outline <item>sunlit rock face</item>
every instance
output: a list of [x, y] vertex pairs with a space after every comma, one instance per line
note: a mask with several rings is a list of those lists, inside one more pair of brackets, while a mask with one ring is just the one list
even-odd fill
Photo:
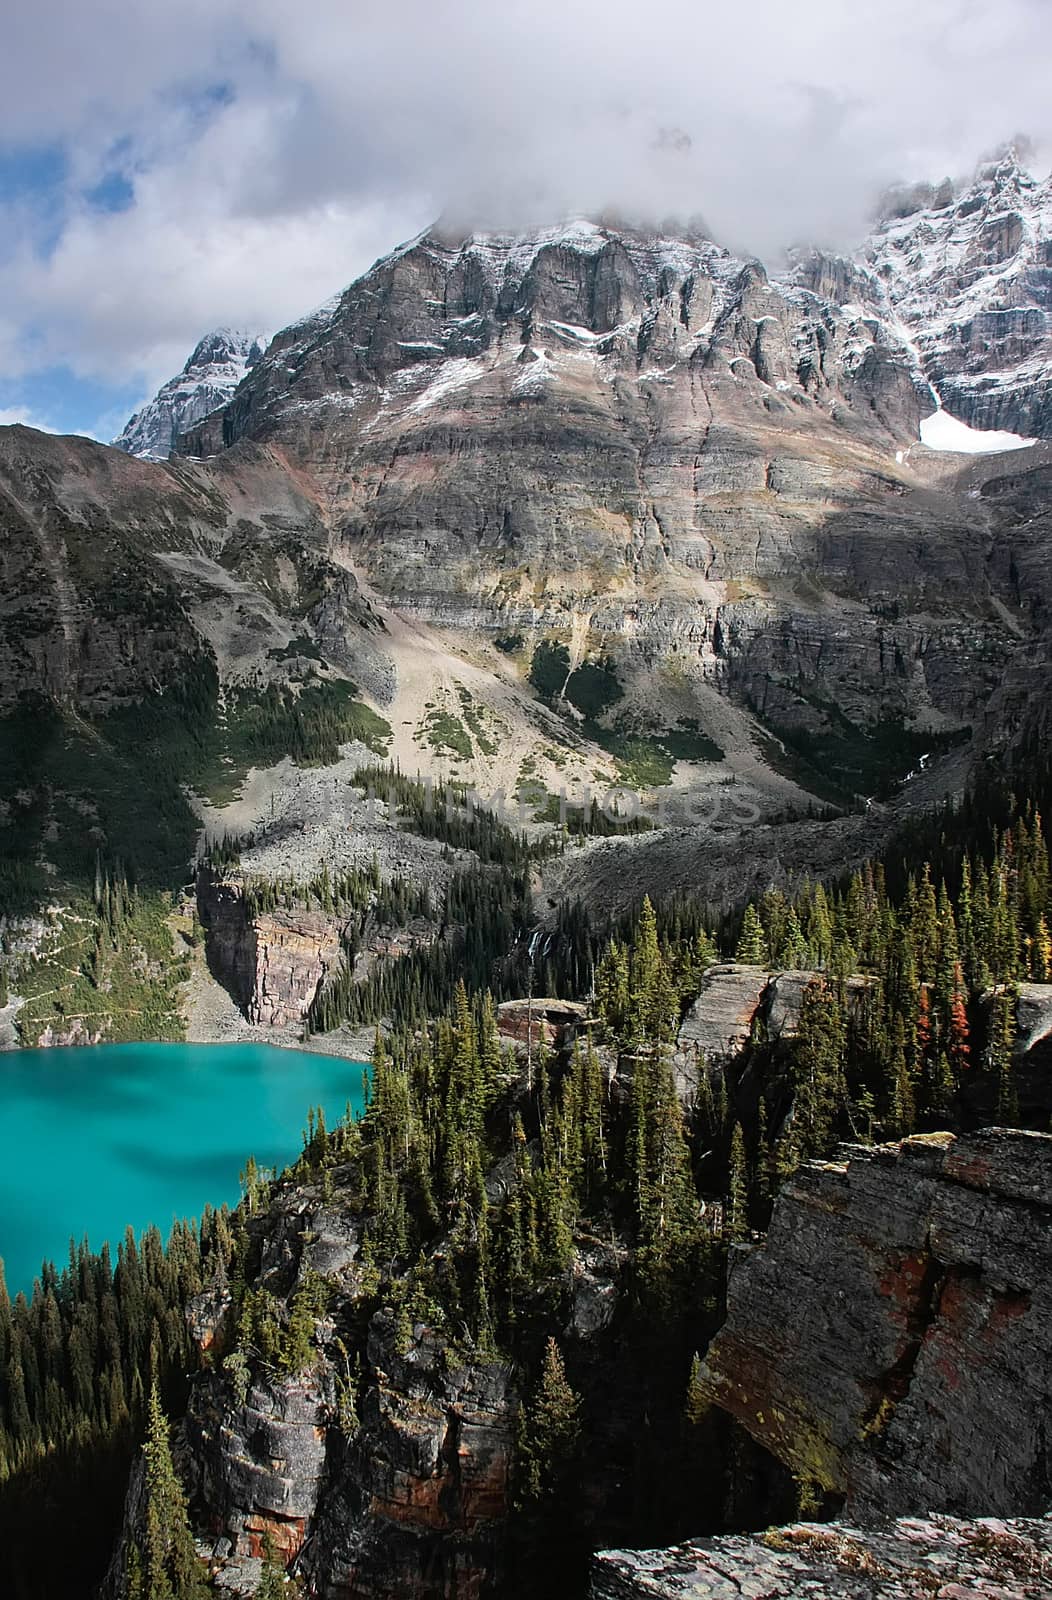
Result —
[[1052, 1522], [1048, 1519], [963, 1519], [931, 1515], [863, 1529], [839, 1523], [820, 1525], [809, 1523], [774, 1529], [759, 1535], [724, 1536], [657, 1551], [603, 1551], [593, 1561], [591, 1600], [738, 1600], [747, 1595], [770, 1600], [797, 1600], [805, 1594], [813, 1600], [915, 1600], [932, 1594], [960, 1600], [999, 1600], [1046, 1592], [1052, 1580]]
[[225, 407], [184, 435], [183, 450], [204, 458], [247, 438], [270, 443], [318, 487], [341, 549], [384, 604], [459, 635], [563, 636], [577, 653], [612, 651], [624, 676], [666, 667], [689, 687], [708, 682], [744, 701], [772, 724], [808, 733], [829, 726], [830, 705], [868, 724], [882, 716], [940, 729], [971, 723], [1000, 678], [1015, 643], [991, 595], [997, 585], [966, 489], [944, 475], [933, 493], [928, 468], [909, 453], [935, 401], [915, 346], [869, 265], [819, 259], [778, 279], [699, 236], [668, 237], [582, 222], [525, 236], [426, 234], [385, 258], [323, 310], [279, 334]]

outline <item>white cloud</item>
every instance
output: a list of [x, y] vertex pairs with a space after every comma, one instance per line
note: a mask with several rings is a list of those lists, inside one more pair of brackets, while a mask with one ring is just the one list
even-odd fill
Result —
[[[152, 386], [178, 368], [200, 331], [223, 322], [274, 329], [328, 295], [438, 212], [510, 220], [613, 207], [642, 216], [703, 215], [718, 238], [767, 256], [795, 238], [850, 245], [863, 232], [874, 193], [892, 179], [964, 173], [982, 152], [1022, 127], [1047, 147], [1052, 133], [1047, 71], [1052, 22], [1045, 0], [932, 0], [923, 8], [908, 0], [755, 1], [748, 11], [691, 0], [656, 0], [644, 9], [613, 1], [601, 10], [580, 0], [512, 0], [488, 10], [473, 0], [318, 1], [304, 12], [278, 0], [187, 0], [177, 9], [104, 0], [41, 0], [7, 36], [0, 60], [0, 95], [8, 140], [64, 140], [72, 158], [57, 243], [52, 218], [0, 209], [0, 306], [0, 377], [65, 359], [78, 374]], [[133, 186], [133, 204], [118, 215], [91, 210], [78, 195], [116, 167]]]
[[57, 431], [49, 425], [47, 421], [29, 408], [18, 406], [12, 407], [0, 407], [0, 426], [24, 425], [45, 432], [53, 432]]

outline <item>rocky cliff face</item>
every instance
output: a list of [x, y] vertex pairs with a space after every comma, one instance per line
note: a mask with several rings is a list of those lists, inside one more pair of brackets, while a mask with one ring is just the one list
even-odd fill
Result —
[[703, 1379], [709, 1397], [802, 1479], [867, 1517], [945, 1510], [964, 1515], [1041, 1513], [1052, 1499], [1052, 1469], [1044, 1425], [1049, 1403], [1049, 1254], [1052, 1249], [1052, 1137], [994, 1129], [968, 1136], [932, 1135], [910, 1138], [898, 1147], [852, 1151], [843, 1163], [805, 1167], [780, 1194], [765, 1245], [743, 1256], [730, 1273], [726, 1324], [708, 1351]]
[[324, 493], [340, 546], [384, 604], [466, 637], [560, 637], [577, 660], [609, 654], [627, 695], [618, 714], [654, 719], [654, 672], [659, 671], [684, 714], [711, 726], [713, 686], [750, 706], [773, 728], [807, 739], [901, 722], [939, 732], [976, 723], [1030, 630], [1031, 595], [1013, 591], [998, 551], [991, 506], [957, 468], [911, 446], [934, 401], [915, 342], [876, 265], [819, 259], [778, 281], [699, 236], [670, 238], [584, 222], [523, 237], [427, 233], [383, 260], [320, 314], [279, 334], [228, 405], [185, 436], [184, 450], [207, 456], [245, 438], [276, 441]]
[[250, 1022], [281, 1027], [302, 1023], [327, 973], [341, 960], [340, 923], [304, 906], [265, 912], [254, 911], [247, 901], [244, 884], [238, 880], [222, 880], [204, 868], [198, 873], [197, 900], [199, 914], [208, 936], [208, 955], [211, 968], [229, 990]]
[[[201, 1508], [202, 1547], [219, 1569], [259, 1555], [267, 1534], [318, 1600], [451, 1596], [472, 1600], [500, 1580], [503, 1524], [510, 1507], [509, 1477], [517, 1404], [508, 1369], [496, 1361], [457, 1355], [448, 1343], [420, 1323], [403, 1336], [393, 1315], [381, 1309], [367, 1318], [360, 1372], [354, 1375], [342, 1336], [354, 1347], [348, 1324], [360, 1316], [359, 1295], [368, 1299], [371, 1268], [360, 1258], [358, 1225], [342, 1208], [301, 1187], [286, 1192], [263, 1223], [259, 1284], [286, 1301], [310, 1273], [323, 1274], [330, 1286], [330, 1311], [315, 1323], [315, 1350], [308, 1370], [297, 1376], [257, 1375], [241, 1396], [219, 1370], [195, 1383], [184, 1429], [184, 1466], [194, 1502]], [[201, 1319], [206, 1343], [215, 1342], [216, 1307], [209, 1302]]]
[[496, 1362], [451, 1359], [448, 1344], [421, 1327], [414, 1331], [408, 1349], [400, 1349], [393, 1318], [380, 1315], [370, 1323], [367, 1360], [369, 1377], [361, 1402], [361, 1431], [348, 1447], [340, 1471], [320, 1506], [300, 1567], [312, 1594], [334, 1600], [354, 1595], [396, 1600], [416, 1594], [475, 1599], [499, 1585], [503, 1565], [502, 1530], [510, 1508], [509, 1474], [514, 1445], [515, 1400], [508, 1369]]
[[1052, 429], [1052, 181], [1036, 182], [1012, 149], [979, 169], [972, 183], [956, 192], [950, 184], [901, 196], [857, 257], [864, 271], [854, 285], [859, 298], [901, 328], [915, 345], [923, 370], [949, 412], [980, 430], [1005, 429], [1030, 437], [1048, 437]]
[[180, 374], [165, 383], [152, 400], [132, 416], [120, 434], [112, 441], [115, 447], [144, 459], [163, 461], [167, 459], [181, 434], [212, 411], [226, 403], [247, 372], [262, 356], [267, 342], [263, 336], [221, 328], [206, 335], [199, 341]]
[[804, 1524], [771, 1530], [759, 1536], [731, 1536], [695, 1542], [665, 1551], [601, 1552], [594, 1564], [591, 1593], [594, 1600], [739, 1600], [744, 1596], [765, 1600], [797, 1600], [805, 1594], [815, 1600], [921, 1600], [936, 1595], [951, 1600], [1021, 1600], [1047, 1593], [1052, 1580], [1052, 1522], [1048, 1519], [979, 1519], [971, 1522], [942, 1515], [862, 1529], [841, 1524]]
[[273, 659], [315, 627], [340, 630], [343, 649], [334, 659], [368, 669], [375, 652], [371, 617], [350, 574], [330, 560], [326, 529], [314, 493], [272, 452], [253, 448], [212, 464], [149, 465], [79, 438], [61, 438], [17, 427], [0, 429], [0, 681], [0, 715], [30, 692], [91, 717], [192, 678], [203, 669], [229, 682], [265, 679], [278, 671]]

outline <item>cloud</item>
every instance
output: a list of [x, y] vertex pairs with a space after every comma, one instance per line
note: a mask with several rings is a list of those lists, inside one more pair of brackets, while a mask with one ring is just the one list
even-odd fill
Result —
[[45, 419], [30, 409], [22, 406], [6, 407], [0, 406], [0, 426], [24, 425], [45, 432], [53, 432], [58, 430], [53, 429]]
[[965, 174], [981, 154], [1022, 126], [1046, 152], [1052, 141], [1047, 75], [1052, 19], [1045, 1], [908, 0], [755, 1], [747, 11], [698, 0], [657, 0], [645, 7], [566, 0], [508, 0], [497, 10], [470, 0], [319, 0], [304, 13], [278, 0], [188, 0], [178, 9], [95, 0], [71, 9], [64, 0], [41, 0], [5, 39], [0, 84], [8, 151], [58, 145], [66, 156], [61, 186], [0, 204], [0, 378], [62, 361], [82, 377], [152, 387], [179, 367], [200, 331], [221, 323], [273, 330], [336, 290], [381, 253], [440, 213], [510, 226], [573, 211], [617, 210], [646, 219], [702, 215], [717, 238], [770, 259], [784, 244], [805, 239], [848, 248], [863, 234], [874, 195], [893, 180]]

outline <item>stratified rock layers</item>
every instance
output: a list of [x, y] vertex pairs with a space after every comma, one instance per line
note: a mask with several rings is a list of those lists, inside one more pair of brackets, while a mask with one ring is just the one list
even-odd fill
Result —
[[766, 1242], [731, 1270], [726, 1323], [709, 1350], [702, 1380], [711, 1398], [799, 1477], [844, 1500], [851, 1515], [892, 1516], [923, 1510], [973, 1515], [1042, 1513], [1052, 1498], [1052, 1469], [1046, 1423], [1052, 1386], [1052, 1136], [999, 1129], [956, 1138], [948, 1134], [914, 1136], [900, 1146], [851, 1150], [844, 1163], [805, 1166], [779, 1196]]

